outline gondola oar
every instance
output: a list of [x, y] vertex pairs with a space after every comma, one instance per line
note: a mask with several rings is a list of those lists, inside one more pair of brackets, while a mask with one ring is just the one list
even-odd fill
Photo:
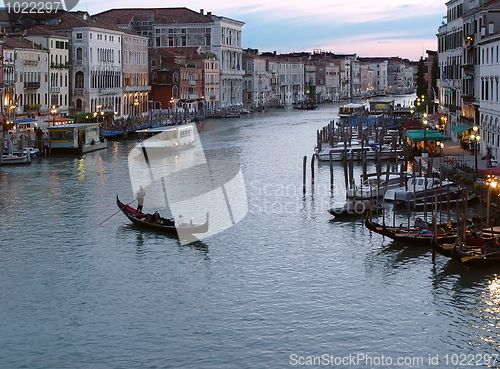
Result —
[[122, 210], [125, 206], [129, 205], [135, 201], [135, 199], [130, 202], [126, 204], [125, 204], [117, 211], [106, 219], [100, 223], [99, 224], [101, 227], [103, 223], [108, 220]]

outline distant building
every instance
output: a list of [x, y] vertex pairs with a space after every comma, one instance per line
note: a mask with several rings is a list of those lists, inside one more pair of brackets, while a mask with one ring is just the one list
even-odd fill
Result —
[[242, 106], [242, 81], [244, 73], [242, 69], [242, 28], [244, 23], [236, 20], [214, 15], [210, 12], [206, 13], [202, 10], [198, 13], [186, 8], [166, 8], [148, 9], [131, 8], [127, 9], [113, 9], [95, 15], [96, 19], [115, 25], [120, 28], [149, 38], [149, 46], [154, 49], [171, 48], [183, 48], [202, 47], [205, 52], [214, 54], [219, 61], [219, 74], [220, 80], [219, 97], [220, 105], [217, 109], [237, 108]]

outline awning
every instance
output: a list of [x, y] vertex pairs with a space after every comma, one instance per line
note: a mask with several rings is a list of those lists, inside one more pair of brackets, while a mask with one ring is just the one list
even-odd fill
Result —
[[406, 132], [406, 136], [412, 141], [414, 142], [429, 141], [445, 141], [448, 137], [444, 135], [435, 130], [429, 130], [421, 129], [419, 130], [414, 130]]
[[427, 117], [427, 119], [429, 122], [433, 122], [440, 119], [440, 118], [445, 115], [443, 114], [439, 113], [435, 113]]
[[404, 122], [403, 125], [405, 129], [418, 129], [422, 128], [422, 123], [420, 120], [412, 119]]
[[448, 96], [456, 90], [451, 90], [447, 92], [444, 94], [445, 97]]
[[56, 117], [54, 118], [53, 118], [45, 120], [45, 122], [61, 123], [68, 122], [72, 122], [75, 120], [73, 119], [61, 117]]
[[30, 123], [34, 123], [38, 121], [37, 120], [28, 118], [23, 118], [25, 119], [18, 119], [13, 121], [13, 123], [18, 124]]
[[472, 128], [472, 127], [465, 126], [460, 124], [460, 125], [457, 126], [452, 128], [452, 131], [461, 133], [462, 132], [466, 130], [468, 130]]

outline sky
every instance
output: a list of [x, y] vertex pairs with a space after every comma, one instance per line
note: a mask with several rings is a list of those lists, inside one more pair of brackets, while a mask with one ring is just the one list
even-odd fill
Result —
[[[240, 0], [185, 0], [181, 2], [160, 0], [146, 0], [139, 5], [146, 8], [162, 7], [185, 7], [198, 12], [202, 9], [206, 12], [244, 22], [242, 41], [243, 49], [249, 48], [280, 53], [320, 50], [341, 54], [355, 53], [361, 57], [400, 57], [417, 61], [422, 56], [426, 57], [426, 50], [437, 50], [437, 41], [436, 34], [446, 15], [445, 0], [281, 0], [253, 0], [245, 2]], [[127, 0], [110, 0], [105, 2], [96, 0], [81, 0], [74, 10], [85, 10], [92, 14], [113, 8], [132, 8], [139, 7], [137, 1]]]

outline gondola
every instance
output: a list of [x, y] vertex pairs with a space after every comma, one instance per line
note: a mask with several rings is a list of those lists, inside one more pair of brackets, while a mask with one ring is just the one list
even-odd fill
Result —
[[432, 249], [441, 255], [452, 258], [461, 264], [473, 267], [487, 267], [500, 265], [500, 245], [498, 242], [498, 238], [492, 237], [485, 238], [478, 236], [474, 237], [467, 237], [464, 245], [458, 248], [455, 243], [441, 243], [433, 241], [431, 245]]
[[[433, 237], [433, 232], [425, 229], [418, 228], [392, 227], [381, 225], [372, 221], [367, 217], [365, 220], [365, 226], [372, 231], [400, 242], [414, 246], [423, 246], [430, 247]], [[456, 230], [452, 229], [444, 230], [440, 231], [436, 237], [439, 244], [454, 242], [457, 236]]]
[[148, 221], [152, 214], [147, 214], [140, 212], [126, 204], [123, 204], [119, 199], [117, 194], [117, 206], [131, 222], [140, 227], [150, 229], [160, 232], [178, 236], [179, 238], [183, 238], [195, 234], [205, 233], [208, 232], [209, 222], [209, 215], [207, 212], [205, 224], [185, 224], [175, 225], [174, 221], [170, 219], [165, 219], [161, 218], [160, 223]]

